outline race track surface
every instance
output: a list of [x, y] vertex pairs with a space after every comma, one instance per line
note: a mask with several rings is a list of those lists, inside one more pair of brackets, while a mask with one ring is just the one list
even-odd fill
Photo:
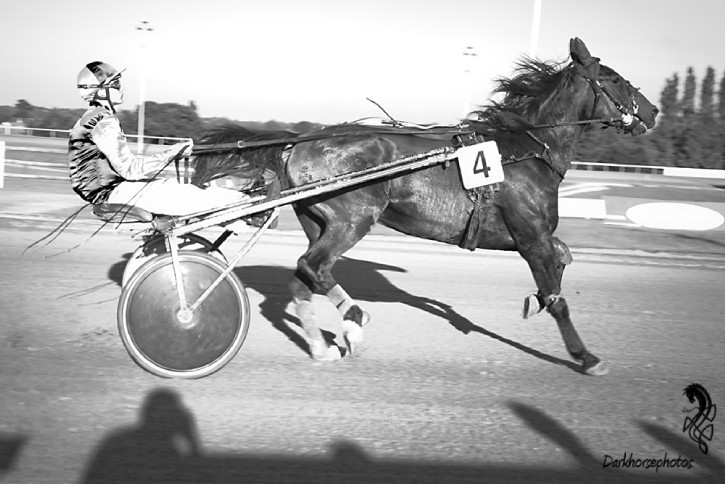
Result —
[[[684, 408], [694, 407], [683, 394], [685, 386], [700, 382], [718, 406], [725, 402], [723, 268], [719, 242], [703, 236], [685, 240], [702, 248], [696, 255], [656, 236], [645, 258], [634, 246], [622, 251], [573, 243], [575, 262], [565, 270], [564, 289], [577, 328], [590, 349], [612, 365], [607, 377], [584, 377], [568, 357], [553, 320], [545, 313], [523, 321], [520, 316], [522, 299], [536, 288], [525, 263], [515, 254], [464, 251], [454, 247], [378, 235], [362, 242], [335, 266], [334, 276], [372, 317], [361, 356], [327, 364], [312, 362], [297, 328], [286, 286], [306, 241], [298, 234], [277, 232], [265, 236], [234, 270], [247, 289], [252, 308], [251, 327], [244, 345], [233, 361], [215, 375], [199, 380], [164, 380], [143, 371], [130, 359], [118, 336], [116, 310], [124, 261], [138, 244], [126, 234], [106, 229], [89, 239], [94, 226], [81, 223], [66, 231], [46, 247], [20, 254], [58, 223], [0, 219], [0, 362], [3, 390], [0, 394], [0, 482], [18, 483], [167, 482], [718, 482], [725, 473], [725, 444], [721, 418], [716, 418], [707, 456], [683, 430]], [[338, 312], [322, 297], [315, 297], [320, 324], [341, 342]], [[568, 227], [570, 237], [603, 228], [582, 222]], [[223, 248], [232, 255], [243, 242], [237, 239]]]

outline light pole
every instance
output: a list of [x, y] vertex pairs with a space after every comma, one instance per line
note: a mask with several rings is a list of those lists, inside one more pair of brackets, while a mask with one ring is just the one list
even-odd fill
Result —
[[462, 116], [464, 117], [470, 112], [470, 91], [471, 85], [470, 76], [471, 66], [473, 62], [473, 58], [477, 56], [477, 54], [472, 46], [466, 46], [463, 53], [464, 59], [464, 99]]
[[140, 73], [139, 77], [140, 81], [139, 90], [139, 105], [138, 122], [137, 149], [138, 155], [143, 153], [144, 135], [145, 103], [146, 71], [146, 45], [145, 40], [147, 36], [153, 29], [149, 21], [143, 20], [135, 28], [139, 32], [140, 50]]
[[532, 26], [529, 51], [529, 57], [533, 58], [537, 55], [538, 45], [539, 30], [540, 26], [541, 10], [541, 0], [534, 0], [534, 6], [532, 22]]

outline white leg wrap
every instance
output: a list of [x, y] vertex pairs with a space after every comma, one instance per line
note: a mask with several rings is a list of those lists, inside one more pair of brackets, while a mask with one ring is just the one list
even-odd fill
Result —
[[304, 330], [307, 335], [307, 341], [311, 355], [315, 360], [322, 361], [333, 361], [341, 359], [340, 349], [336, 346], [329, 347], [326, 342], [319, 327], [316, 324], [313, 304], [309, 301], [294, 299], [295, 307], [295, 311], [302, 324]]
[[322, 335], [320, 329], [316, 326], [314, 307], [310, 301], [300, 300], [295, 300], [295, 312], [297, 316], [302, 324], [303, 329], [307, 334], [309, 338], [316, 340], [322, 340]]
[[355, 301], [348, 295], [342, 287], [338, 284], [336, 285], [326, 294], [328, 298], [338, 310], [340, 314], [344, 317], [348, 310], [354, 305], [355, 305]]

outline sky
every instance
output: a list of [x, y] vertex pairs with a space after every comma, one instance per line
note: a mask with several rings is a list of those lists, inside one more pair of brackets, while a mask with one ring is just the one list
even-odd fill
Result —
[[[41, 107], [80, 108], [86, 106], [75, 90], [76, 76], [85, 63], [101, 59], [124, 71], [125, 102], [120, 109], [135, 109], [141, 98], [160, 103], [196, 104], [199, 115], [248, 121], [315, 122], [329, 124], [385, 115], [375, 102], [396, 119], [416, 123], [456, 123], [467, 112], [490, 100], [495, 78], [512, 75], [516, 62], [528, 54], [544, 60], [567, 61], [571, 37], [581, 37], [593, 55], [641, 88], [644, 95], [657, 104], [666, 79], [677, 73], [682, 81], [688, 67], [693, 67], [699, 84], [708, 66], [714, 67], [718, 82], [725, 68], [725, 27], [725, 3], [721, 0], [344, 0], [128, 0], [115, 2], [24, 0], [0, 0], [3, 23], [0, 33], [0, 105], [15, 105], [20, 98]], [[144, 20], [153, 31], [137, 30]]]

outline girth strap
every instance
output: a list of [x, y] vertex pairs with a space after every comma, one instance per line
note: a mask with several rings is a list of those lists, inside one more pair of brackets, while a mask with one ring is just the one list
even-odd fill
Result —
[[468, 190], [468, 195], [473, 203], [473, 208], [463, 237], [458, 247], [473, 251], [477, 248], [484, 225], [486, 216], [489, 208], [491, 200], [498, 189], [498, 184], [493, 184]]

